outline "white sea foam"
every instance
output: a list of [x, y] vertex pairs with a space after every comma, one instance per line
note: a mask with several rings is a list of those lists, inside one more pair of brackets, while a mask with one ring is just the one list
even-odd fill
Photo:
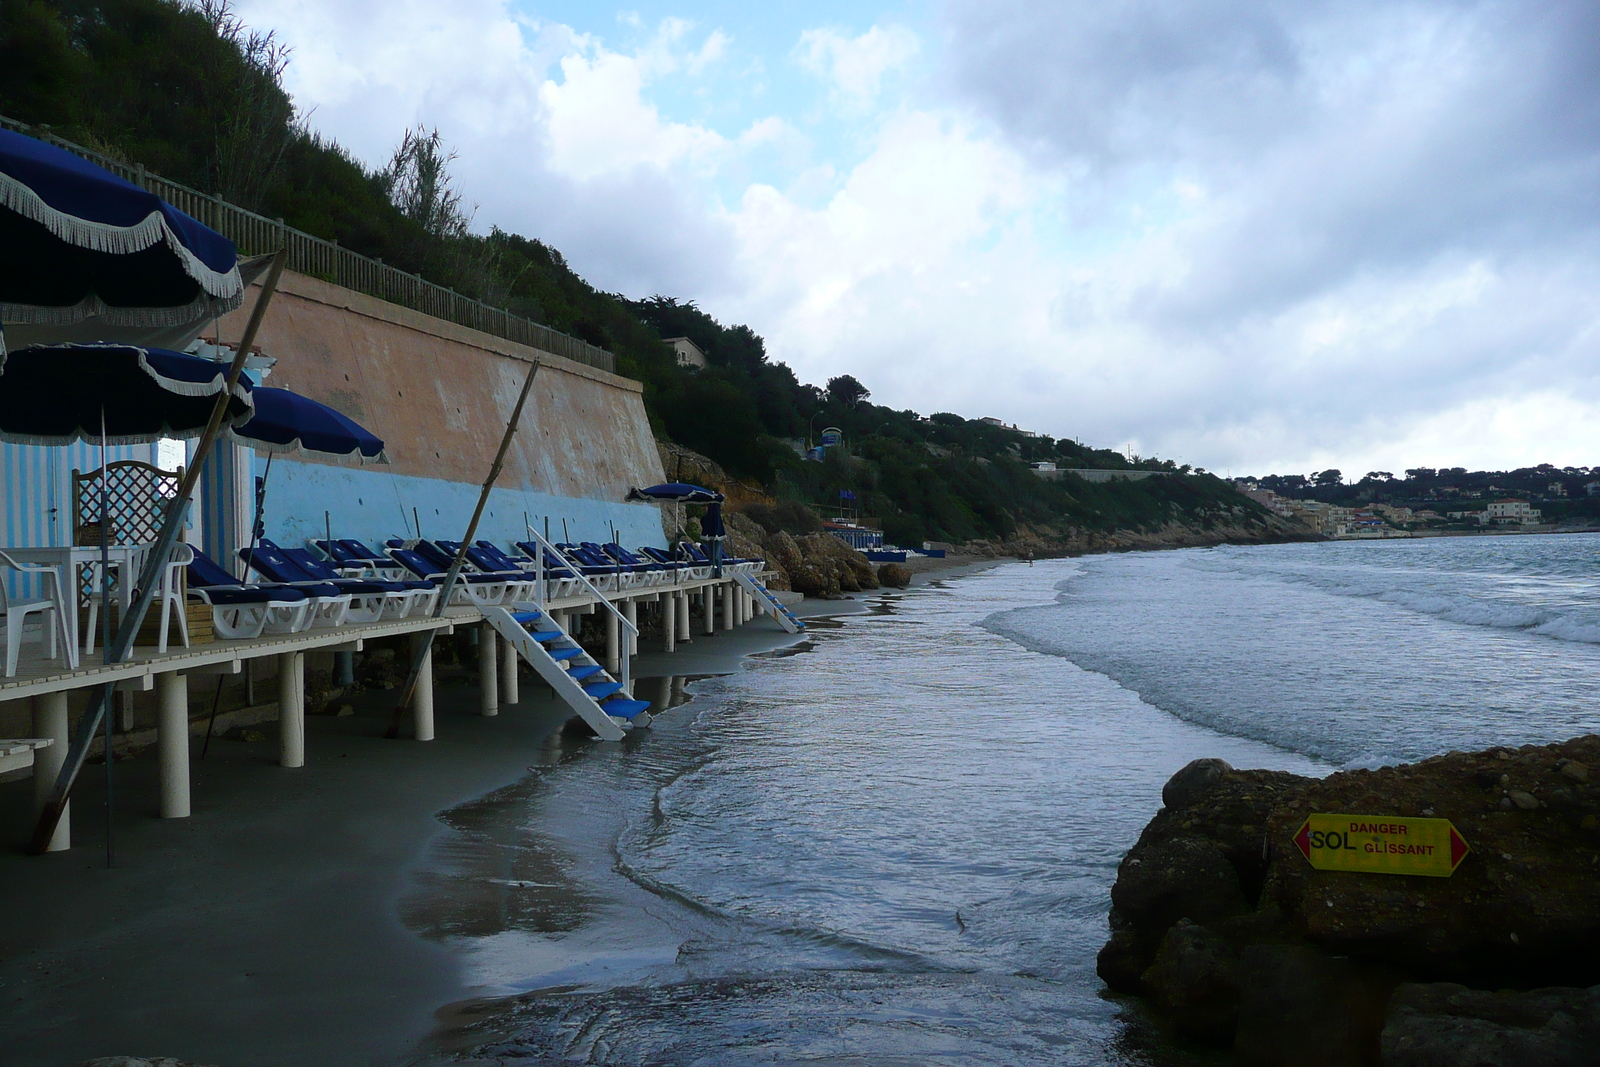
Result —
[[1348, 767], [1407, 762], [1452, 749], [1559, 739], [1600, 729], [1591, 694], [1600, 671], [1600, 537], [1565, 536], [1296, 545], [1085, 557], [1082, 572], [1061, 583], [1055, 605], [1009, 612], [984, 625], [1032, 650], [1062, 657], [1111, 679], [1176, 717]]

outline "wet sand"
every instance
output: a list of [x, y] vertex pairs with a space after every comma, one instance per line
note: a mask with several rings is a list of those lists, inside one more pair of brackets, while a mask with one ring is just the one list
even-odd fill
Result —
[[[87, 767], [74, 801], [74, 849], [38, 858], [20, 854], [30, 826], [31, 780], [0, 783], [0, 1032], [5, 1035], [4, 1062], [22, 1067], [61, 1067], [108, 1055], [166, 1056], [222, 1067], [344, 1067], [402, 1062], [434, 1028], [434, 1012], [469, 995], [451, 947], [416, 936], [399, 918], [401, 901], [445, 827], [436, 814], [524, 778], [529, 766], [594, 742], [561, 733], [567, 714], [527, 672], [520, 703], [487, 720], [478, 714], [475, 687], [442, 681], [437, 690], [438, 740], [429, 744], [381, 739], [393, 694], [375, 690], [355, 698], [355, 717], [308, 717], [306, 767], [278, 768], [274, 723], [262, 724], [265, 741], [213, 740], [207, 760], [192, 762], [194, 815], [183, 820], [160, 820], [153, 748], [115, 765], [117, 866], [104, 867], [103, 766]], [[730, 634], [698, 639], [672, 655], [645, 651], [634, 661], [635, 678], [737, 671], [742, 657], [802, 640], [762, 618]], [[802, 604], [805, 616], [864, 611], [859, 600]]]

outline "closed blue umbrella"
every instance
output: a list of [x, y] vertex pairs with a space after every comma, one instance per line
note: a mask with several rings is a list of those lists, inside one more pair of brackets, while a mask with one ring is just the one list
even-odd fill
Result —
[[215, 318], [239, 306], [244, 290], [234, 243], [145, 190], [70, 152], [12, 131], [0, 130], [0, 324], [11, 328], [13, 348], [48, 340], [98, 339], [156, 343], [158, 337], [178, 346]]
[[667, 483], [642, 489], [633, 489], [629, 495], [629, 499], [701, 504], [720, 503], [725, 499], [723, 494], [701, 487], [685, 483]]

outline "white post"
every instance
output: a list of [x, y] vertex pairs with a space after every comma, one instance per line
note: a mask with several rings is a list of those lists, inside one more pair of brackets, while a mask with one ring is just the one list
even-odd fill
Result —
[[621, 629], [616, 615], [607, 612], [606, 621], [606, 643], [605, 658], [606, 670], [614, 677], [620, 672], [621, 662], [620, 643]]
[[715, 635], [715, 600], [710, 587], [703, 587], [700, 592], [704, 631], [705, 635]]
[[629, 598], [624, 607], [624, 615], [632, 628], [627, 635], [629, 656], [638, 654], [637, 628], [638, 624], [638, 612], [637, 601]]
[[[53, 790], [59, 772], [65, 760], [70, 742], [68, 706], [68, 692], [62, 691], [33, 697], [33, 733], [36, 737], [53, 739], [53, 745], [35, 752], [34, 777], [35, 809], [41, 809]], [[60, 851], [70, 848], [70, 800], [64, 808], [46, 851]]]
[[501, 642], [499, 651], [500, 663], [500, 694], [502, 702], [508, 705], [515, 705], [520, 701], [519, 682], [519, 656], [514, 646], [506, 639], [497, 635], [496, 639]]
[[280, 741], [280, 766], [287, 768], [304, 767], [304, 653], [291, 653], [278, 654]]
[[717, 586], [722, 599], [723, 629], [730, 632], [736, 624], [734, 614], [735, 608], [732, 582], [726, 580]]
[[[433, 650], [430, 644], [420, 663], [412, 703], [415, 739], [421, 741], [431, 741], [435, 739], [434, 695], [432, 666]], [[421, 641], [421, 635], [413, 635], [412, 639], [414, 643]]]
[[691, 634], [692, 630], [690, 619], [689, 597], [686, 592], [679, 592], [674, 594], [677, 611], [677, 630], [683, 642], [692, 642]]
[[663, 637], [663, 651], [670, 653], [675, 651], [676, 641], [676, 628], [677, 614], [675, 600], [675, 594], [663, 593], [660, 600]]
[[183, 818], [191, 815], [191, 807], [188, 688], [186, 676], [179, 672], [165, 672], [156, 677], [158, 708], [157, 733], [161, 813], [162, 818]]
[[741, 590], [740, 594], [744, 612], [744, 617], [743, 621], [747, 623], [753, 620], [755, 616], [755, 602], [754, 597], [747, 592]]
[[480, 712], [483, 717], [492, 717], [498, 715], [497, 656], [498, 634], [487, 622], [479, 625], [479, 640], [478, 644], [480, 685]]

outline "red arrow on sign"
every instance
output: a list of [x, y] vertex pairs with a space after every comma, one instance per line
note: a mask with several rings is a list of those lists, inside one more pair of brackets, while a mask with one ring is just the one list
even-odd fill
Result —
[[1455, 869], [1470, 851], [1469, 846], [1452, 825], [1449, 833], [1451, 869]]
[[1292, 840], [1309, 861], [1311, 857], [1310, 834], [1310, 821], [1308, 818]]

